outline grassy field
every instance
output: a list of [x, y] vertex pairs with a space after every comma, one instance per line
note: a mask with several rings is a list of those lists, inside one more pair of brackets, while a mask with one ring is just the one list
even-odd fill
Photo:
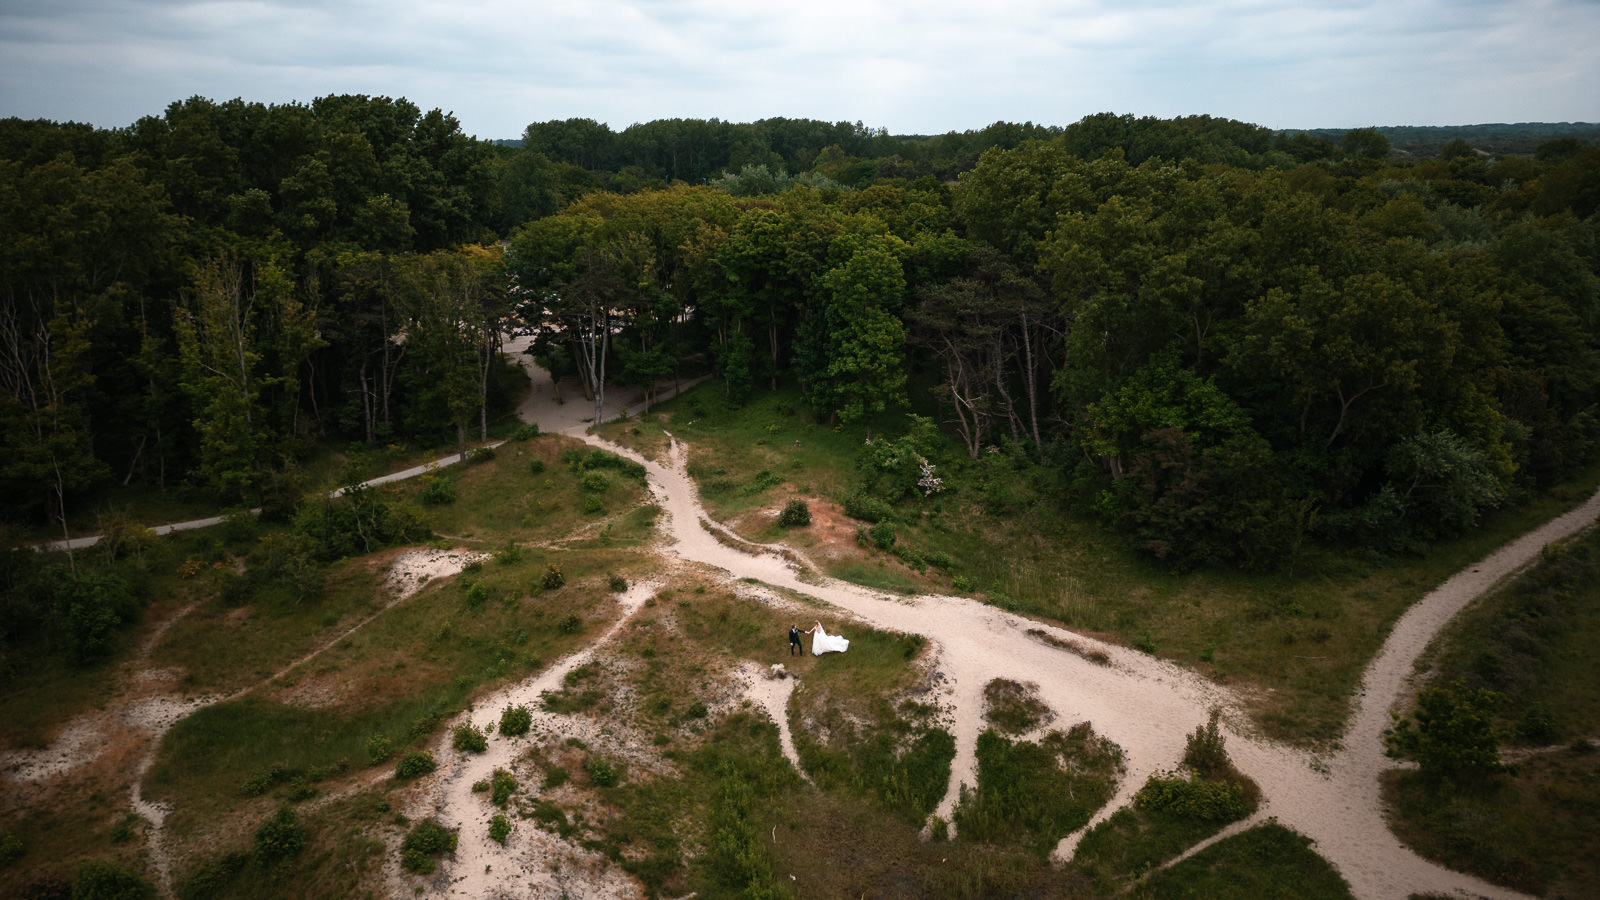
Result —
[[[1099, 525], [1061, 512], [1055, 474], [1013, 456], [968, 461], [951, 440], [939, 469], [946, 490], [930, 497], [914, 496], [894, 507], [895, 553], [859, 544], [854, 530], [862, 524], [843, 516], [841, 506], [860, 484], [855, 462], [867, 434], [866, 426], [831, 427], [812, 418], [795, 392], [778, 391], [734, 409], [722, 402], [719, 386], [711, 382], [660, 406], [641, 422], [608, 424], [603, 434], [648, 453], [661, 453], [668, 431], [690, 446], [690, 468], [709, 512], [752, 540], [784, 539], [804, 550], [833, 575], [887, 591], [971, 591], [998, 606], [1047, 619], [1181, 662], [1257, 698], [1252, 713], [1266, 736], [1314, 747], [1335, 740], [1345, 725], [1350, 694], [1393, 623], [1410, 604], [1467, 564], [1588, 497], [1600, 479], [1600, 469], [1518, 507], [1493, 514], [1472, 535], [1434, 546], [1424, 558], [1388, 558], [1369, 552], [1309, 556], [1291, 576], [1214, 571], [1174, 574], [1133, 551]], [[782, 529], [775, 515], [790, 498], [806, 498], [817, 520], [808, 528]], [[892, 438], [904, 433], [908, 422], [901, 414], [872, 422], [875, 435]]]
[[1593, 657], [1600, 640], [1600, 534], [1592, 531], [1547, 554], [1540, 564], [1467, 610], [1438, 641], [1425, 662], [1434, 683], [1461, 681], [1473, 688], [1487, 688], [1502, 696], [1494, 714], [1509, 772], [1485, 779], [1441, 783], [1416, 772], [1394, 773], [1384, 782], [1396, 832], [1426, 856], [1524, 891], [1554, 897], [1587, 896], [1600, 881], [1600, 752], [1589, 741], [1600, 737], [1600, 674]]

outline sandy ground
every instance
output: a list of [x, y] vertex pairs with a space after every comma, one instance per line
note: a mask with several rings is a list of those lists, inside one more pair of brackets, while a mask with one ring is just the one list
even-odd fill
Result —
[[[1178, 765], [1188, 733], [1204, 723], [1211, 708], [1222, 708], [1233, 760], [1264, 792], [1258, 815], [1231, 828], [1218, 839], [1270, 817], [1310, 837], [1362, 900], [1399, 900], [1414, 892], [1510, 898], [1523, 896], [1426, 861], [1399, 844], [1385, 826], [1378, 775], [1394, 764], [1383, 755], [1381, 736], [1393, 708], [1410, 696], [1409, 676], [1422, 649], [1469, 601], [1536, 558], [1542, 547], [1596, 522], [1600, 495], [1456, 575], [1406, 612], [1365, 674], [1349, 729], [1331, 759], [1265, 742], [1232, 725], [1246, 721], [1238, 697], [1184, 669], [1119, 646], [1034, 622], [961, 597], [888, 598], [858, 586], [802, 572], [798, 554], [781, 547], [731, 547], [715, 538], [686, 471], [686, 450], [675, 440], [663, 460], [649, 460], [586, 434], [594, 406], [569, 386], [560, 403], [548, 376], [517, 352], [534, 377], [534, 387], [518, 412], [543, 430], [565, 432], [645, 464], [652, 492], [663, 510], [664, 555], [818, 597], [872, 626], [923, 635], [934, 644], [939, 690], [957, 748], [949, 788], [936, 814], [949, 821], [961, 784], [975, 785], [975, 739], [984, 726], [982, 687], [995, 677], [1035, 684], [1062, 729], [1083, 720], [1124, 748], [1127, 771], [1114, 798], [1087, 828], [1128, 803], [1150, 773]], [[534, 727], [525, 738], [492, 737], [485, 754], [463, 756], [450, 749], [448, 733], [439, 740], [440, 774], [419, 793], [410, 811], [461, 829], [460, 847], [424, 885], [400, 873], [394, 852], [386, 857], [391, 887], [435, 897], [638, 897], [639, 885], [610, 863], [517, 819], [505, 847], [488, 839], [486, 826], [495, 809], [470, 787], [500, 767], [514, 771], [521, 753], [536, 741], [576, 735], [595, 748], [642, 766], [661, 765], [641, 752], [648, 740], [572, 716], [555, 716], [539, 710], [538, 697], [601, 648], [655, 589], [639, 583], [622, 596], [622, 616], [604, 638], [527, 681], [494, 695], [464, 718], [492, 731], [506, 706], [524, 706], [534, 713]], [[134, 728], [149, 736], [132, 794], [134, 808], [151, 821], [151, 849], [164, 883], [171, 884], [159, 826], [166, 811], [143, 800], [139, 789], [162, 732], [184, 716], [222, 698], [181, 696], [170, 689], [178, 673], [135, 667], [128, 691], [112, 706], [69, 723], [46, 750], [7, 754], [0, 766], [18, 785], [53, 780], [86, 764], [109, 732]], [[786, 710], [795, 679], [770, 679], [754, 666], [732, 673], [742, 692], [778, 723], [786, 755], [796, 763]], [[469, 558], [445, 551], [418, 551], [396, 559], [389, 581], [397, 603], [428, 580], [456, 573]], [[1108, 656], [1111, 665], [1099, 665], [1027, 633], [1041, 629], [1053, 637]], [[613, 391], [604, 417], [619, 415], [642, 400], [638, 391]], [[1070, 860], [1082, 831], [1063, 839], [1054, 856]], [[149, 639], [139, 661], [145, 662], [160, 633]], [[520, 782], [537, 780], [537, 773], [516, 771]]]

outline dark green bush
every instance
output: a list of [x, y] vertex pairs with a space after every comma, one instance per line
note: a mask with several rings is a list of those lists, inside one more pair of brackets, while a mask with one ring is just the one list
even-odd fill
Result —
[[603, 472], [595, 471], [585, 472], [580, 481], [580, 487], [583, 491], [596, 494], [603, 493], [609, 488], [610, 484], [609, 480]]
[[446, 852], [453, 852], [458, 846], [458, 836], [456, 832], [445, 828], [431, 817], [418, 823], [410, 830], [402, 841], [401, 854], [401, 867], [418, 874], [429, 874], [436, 869], [435, 857]]
[[506, 708], [502, 713], [499, 725], [499, 730], [502, 735], [516, 736], [526, 734], [531, 726], [531, 713], [527, 708], [520, 706]]
[[428, 751], [413, 751], [402, 757], [396, 767], [396, 777], [403, 779], [415, 778], [431, 773], [436, 770], [437, 764], [433, 754]]
[[503, 845], [505, 844], [511, 830], [510, 820], [504, 814], [496, 814], [491, 818], [488, 832], [491, 839]]
[[1237, 784], [1207, 779], [1196, 774], [1186, 777], [1158, 773], [1150, 776], [1135, 797], [1135, 803], [1139, 808], [1180, 817], [1218, 822], [1231, 822], [1243, 817], [1248, 811], [1243, 789]]
[[513, 433], [512, 439], [519, 442], [526, 441], [539, 436], [540, 430], [537, 423], [525, 423], [517, 428]]
[[0, 869], [4, 869], [22, 856], [26, 847], [20, 838], [9, 832], [0, 832]]
[[453, 503], [457, 497], [456, 485], [453, 477], [436, 472], [424, 477], [423, 482], [423, 488], [419, 495], [420, 502], [425, 506], [431, 507], [445, 505]]
[[871, 523], [885, 522], [893, 518], [893, 508], [886, 502], [862, 493], [856, 493], [847, 497], [843, 504], [844, 513], [851, 518]]
[[565, 576], [560, 569], [554, 564], [549, 564], [541, 580], [541, 587], [546, 590], [553, 590], [562, 587], [566, 582]]
[[481, 753], [487, 751], [487, 737], [483, 731], [470, 723], [454, 726], [452, 730], [452, 745], [455, 750], [468, 752]]
[[612, 787], [620, 782], [620, 773], [617, 767], [608, 760], [600, 757], [591, 757], [585, 765], [585, 770], [594, 784], [599, 787], [606, 788]]
[[541, 459], [535, 459], [530, 461], [528, 468], [530, 473], [536, 475], [544, 473], [546, 469], [546, 463]]
[[156, 895], [155, 887], [130, 870], [108, 860], [89, 860], [79, 866], [73, 881], [71, 896], [72, 900], [145, 900]]
[[1447, 778], [1484, 778], [1503, 770], [1498, 751], [1498, 735], [1491, 714], [1502, 698], [1494, 691], [1468, 688], [1463, 681], [1458, 680], [1448, 685], [1419, 691], [1417, 708], [1407, 717], [1398, 721], [1385, 740], [1388, 755], [1415, 760], [1424, 775], [1435, 780]]
[[306, 830], [293, 809], [289, 807], [280, 807], [278, 811], [258, 828], [254, 836], [254, 852], [257, 860], [267, 866], [278, 864], [300, 853], [307, 844]]
[[518, 785], [514, 776], [508, 771], [501, 769], [495, 769], [490, 787], [491, 793], [491, 801], [497, 806], [504, 807], [511, 796], [516, 790]]
[[608, 586], [612, 592], [620, 593], [625, 592], [628, 588], [628, 581], [623, 577], [613, 573], [608, 576]]
[[221, 895], [230, 882], [246, 867], [250, 859], [248, 854], [236, 851], [224, 854], [203, 864], [181, 881], [176, 888], [178, 900], [210, 900]]
[[869, 530], [869, 535], [874, 546], [880, 550], [888, 550], [895, 545], [897, 538], [896, 529], [890, 522], [880, 521]]
[[1232, 765], [1226, 753], [1224, 736], [1220, 732], [1218, 711], [1212, 710], [1206, 725], [1199, 727], [1187, 737], [1186, 748], [1183, 760], [1184, 764], [1203, 777], [1221, 780], [1233, 773]]
[[467, 451], [465, 462], [466, 465], [474, 465], [490, 461], [496, 457], [495, 448], [484, 446]]
[[802, 499], [792, 499], [785, 506], [778, 518], [778, 525], [785, 527], [801, 527], [808, 526], [811, 522], [811, 516], [808, 504]]

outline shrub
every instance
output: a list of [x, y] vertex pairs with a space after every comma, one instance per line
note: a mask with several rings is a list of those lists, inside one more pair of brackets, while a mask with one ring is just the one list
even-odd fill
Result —
[[1180, 817], [1219, 822], [1229, 822], [1243, 817], [1248, 812], [1243, 789], [1240, 785], [1207, 779], [1195, 774], [1187, 778], [1159, 772], [1150, 776], [1135, 797], [1135, 804], [1140, 808]]
[[752, 496], [780, 483], [784, 480], [768, 470], [762, 470], [755, 477], [752, 483], [739, 491], [742, 496]]
[[292, 808], [280, 807], [278, 811], [258, 828], [254, 837], [255, 856], [258, 861], [268, 866], [280, 863], [300, 853], [306, 845], [307, 839], [305, 828]]
[[20, 838], [10, 832], [0, 832], [0, 870], [4, 868], [22, 856], [25, 850], [25, 846]]
[[513, 433], [512, 439], [519, 442], [526, 441], [539, 436], [540, 432], [539, 426], [535, 423], [525, 423], [517, 428]]
[[564, 634], [575, 634], [581, 631], [583, 624], [582, 620], [577, 614], [572, 614], [563, 618], [559, 624], [559, 630]]
[[893, 509], [888, 503], [863, 493], [856, 493], [846, 498], [843, 505], [846, 515], [857, 520], [873, 523], [883, 522], [893, 518]]
[[503, 845], [505, 844], [511, 830], [510, 820], [504, 814], [496, 814], [491, 818], [488, 832], [491, 839]]
[[598, 495], [593, 494], [585, 495], [582, 508], [583, 513], [589, 515], [597, 514], [603, 511], [603, 504]]
[[397, 778], [404, 779], [416, 778], [431, 773], [437, 769], [437, 763], [431, 751], [413, 751], [402, 757], [397, 764], [395, 773]]
[[623, 577], [613, 573], [608, 576], [608, 583], [609, 587], [612, 592], [620, 593], [625, 592], [628, 588], [628, 581]]
[[1443, 687], [1419, 691], [1417, 709], [1408, 717], [1399, 721], [1385, 740], [1388, 755], [1416, 760], [1422, 773], [1432, 779], [1485, 777], [1503, 770], [1498, 751], [1498, 737], [1492, 718], [1492, 712], [1501, 696], [1486, 689], [1470, 689], [1460, 680]]
[[72, 885], [71, 900], [142, 900], [155, 896], [155, 888], [133, 872], [113, 862], [106, 860], [89, 860], [79, 865]]
[[418, 874], [429, 874], [436, 868], [435, 857], [445, 852], [452, 852], [457, 848], [458, 836], [456, 832], [446, 829], [431, 817], [420, 822], [410, 830], [402, 841], [401, 854], [401, 867]]
[[423, 480], [424, 485], [419, 497], [420, 502], [425, 506], [431, 507], [450, 504], [456, 500], [457, 496], [456, 487], [454, 478], [438, 473], [427, 475]]
[[607, 788], [615, 786], [620, 780], [620, 774], [617, 768], [610, 761], [600, 757], [591, 757], [585, 765], [585, 770], [594, 784], [598, 787]]
[[945, 571], [952, 569], [953, 561], [947, 552], [941, 550], [929, 552], [925, 557], [926, 564]]
[[495, 769], [491, 784], [491, 801], [497, 806], [504, 807], [518, 786], [516, 779], [510, 772], [502, 769]]
[[603, 472], [595, 471], [585, 472], [580, 481], [580, 487], [583, 491], [596, 494], [605, 492], [609, 487], [610, 481]]
[[880, 521], [869, 530], [869, 535], [874, 546], [880, 550], [889, 550], [896, 542], [897, 538], [895, 526], [886, 521]]
[[785, 506], [778, 518], [779, 525], [785, 527], [802, 527], [807, 526], [812, 522], [808, 504], [802, 499], [792, 499]]
[[563, 766], [551, 766], [545, 770], [544, 788], [547, 790], [558, 787], [566, 783], [570, 777], [568, 772]]
[[546, 463], [541, 459], [535, 459], [530, 461], [528, 468], [530, 473], [536, 475], [544, 473], [546, 469]]
[[205, 862], [176, 886], [176, 893], [179, 900], [209, 900], [221, 894], [224, 888], [249, 863], [250, 855], [240, 852], [229, 852], [215, 859]]
[[487, 738], [483, 730], [469, 723], [453, 727], [452, 732], [452, 745], [455, 750], [479, 753], [485, 752], [487, 748]]
[[494, 459], [496, 455], [494, 448], [485, 446], [470, 450], [466, 453], [465, 464], [472, 465], [483, 463]]
[[967, 593], [977, 590], [975, 581], [971, 577], [960, 575], [956, 575], [952, 577], [952, 589]]
[[526, 734], [531, 726], [531, 713], [527, 708], [520, 706], [506, 708], [502, 713], [499, 725], [499, 730], [502, 735], [515, 736]]
[[549, 564], [541, 580], [541, 587], [546, 590], [560, 589], [566, 582], [565, 578], [561, 570], [554, 564]]
[[1232, 773], [1232, 766], [1225, 749], [1225, 739], [1218, 727], [1219, 711], [1214, 709], [1210, 714], [1207, 725], [1200, 726], [1188, 736], [1183, 760], [1184, 764], [1203, 777], [1215, 779], [1224, 778]]

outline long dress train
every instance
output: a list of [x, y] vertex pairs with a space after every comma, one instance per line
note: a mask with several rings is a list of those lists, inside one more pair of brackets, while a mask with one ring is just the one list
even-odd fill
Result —
[[819, 621], [814, 627], [812, 647], [813, 655], [819, 656], [827, 652], [846, 652], [849, 642], [846, 638], [836, 635], [827, 635]]

